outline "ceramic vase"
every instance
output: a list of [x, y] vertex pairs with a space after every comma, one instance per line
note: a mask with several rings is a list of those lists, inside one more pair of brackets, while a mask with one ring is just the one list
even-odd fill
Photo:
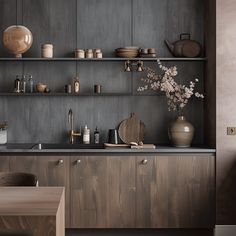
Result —
[[169, 138], [173, 146], [178, 147], [190, 147], [191, 145], [194, 133], [194, 128], [192, 124], [186, 121], [185, 117], [181, 115], [182, 116], [178, 116], [176, 120], [169, 125], [168, 132]]

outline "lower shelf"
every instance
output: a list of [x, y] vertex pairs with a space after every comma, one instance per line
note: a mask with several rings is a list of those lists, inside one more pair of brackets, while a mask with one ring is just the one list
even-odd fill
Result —
[[54, 96], [71, 96], [75, 97], [86, 96], [162, 96], [165, 94], [159, 93], [154, 94], [136, 93], [137, 94], [129, 93], [96, 93], [78, 93], [80, 94], [72, 93], [55, 92], [47, 93], [22, 93], [4, 92], [0, 92], [0, 96], [16, 96], [20, 97], [23, 96]]

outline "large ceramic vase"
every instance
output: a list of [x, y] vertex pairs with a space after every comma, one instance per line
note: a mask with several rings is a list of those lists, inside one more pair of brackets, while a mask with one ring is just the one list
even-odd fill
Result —
[[9, 27], [3, 32], [3, 44], [6, 49], [11, 53], [15, 55], [15, 57], [19, 58], [22, 57], [22, 53], [26, 52], [31, 46], [33, 41], [33, 37], [31, 31], [27, 28], [24, 26], [18, 25], [14, 25]]
[[184, 116], [178, 116], [176, 120], [169, 125], [168, 133], [169, 135], [170, 140], [173, 146], [178, 147], [190, 147], [191, 145], [194, 133], [194, 128], [191, 123], [187, 122]]

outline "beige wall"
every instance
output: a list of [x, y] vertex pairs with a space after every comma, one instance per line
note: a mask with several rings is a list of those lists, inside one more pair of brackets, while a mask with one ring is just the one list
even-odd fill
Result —
[[236, 136], [226, 136], [226, 130], [227, 126], [236, 126], [236, 0], [216, 0], [217, 6], [216, 28], [217, 38], [217, 44], [216, 57], [217, 61], [216, 65], [217, 69], [216, 88], [217, 96], [217, 118], [216, 122], [217, 130], [216, 138], [217, 156], [217, 224], [236, 224]]

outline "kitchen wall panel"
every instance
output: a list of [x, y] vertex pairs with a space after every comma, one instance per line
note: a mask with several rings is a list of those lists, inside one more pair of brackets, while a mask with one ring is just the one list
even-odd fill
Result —
[[[203, 1], [191, 0], [181, 0], [177, 3], [173, 0], [100, 0], [19, 0], [16, 17], [16, 0], [0, 0], [0, 29], [1, 33], [9, 25], [15, 24], [16, 19], [32, 31], [34, 38], [33, 47], [23, 56], [28, 57], [39, 57], [42, 43], [52, 43], [54, 47], [54, 57], [68, 57], [73, 56], [73, 52], [76, 47], [83, 48], [101, 48], [105, 56], [113, 56], [114, 48], [132, 44], [147, 47], [156, 47], [160, 56], [171, 56], [164, 44], [164, 39], [176, 40], [181, 32], [190, 32], [193, 38], [203, 43]], [[162, 96], [130, 96], [90, 97], [69, 97], [63, 96], [49, 97], [0, 97], [0, 103], [2, 110], [0, 114], [0, 120], [7, 120], [9, 124], [9, 142], [61, 142], [67, 141], [68, 122], [67, 117], [68, 110], [72, 108], [75, 115], [75, 129], [86, 124], [93, 130], [97, 125], [100, 130], [104, 142], [107, 138], [107, 130], [115, 127], [132, 112], [136, 112], [139, 117], [143, 120], [147, 127], [146, 142], [168, 143], [167, 129], [168, 123], [175, 115], [167, 111], [166, 98]], [[137, 94], [137, 90], [143, 73], [124, 73], [124, 62], [21, 62], [17, 63], [9, 62], [0, 62], [0, 91], [12, 91], [16, 74], [32, 74], [35, 82], [45, 82], [54, 91], [62, 91], [65, 84], [69, 83], [74, 75], [79, 75], [81, 83], [81, 92], [92, 92], [94, 84], [101, 84], [104, 92], [121, 92]], [[196, 129], [194, 143], [200, 144], [204, 143], [203, 122], [203, 102], [192, 99], [185, 112], [188, 120], [192, 122]], [[177, 64], [179, 68], [178, 81], [187, 82], [197, 77], [200, 81], [199, 88], [204, 90], [204, 66], [203, 62], [173, 63], [168, 64]], [[12, 56], [4, 50], [0, 43], [0, 56]], [[156, 69], [157, 63], [146, 63]]]
[[204, 42], [204, 20], [203, 16], [204, 6], [204, 1], [200, 0], [163, 0], [134, 0], [133, 3], [133, 41], [132, 39], [134, 45], [140, 45], [143, 47], [153, 47], [157, 48], [158, 56], [165, 57], [172, 56], [166, 46], [163, 40], [167, 39], [171, 42], [178, 40], [181, 33], [191, 33], [191, 38], [199, 41], [203, 46]]
[[217, 224], [233, 225], [236, 224], [236, 193], [235, 189], [236, 175], [236, 136], [227, 136], [227, 126], [236, 126], [236, 118], [235, 103], [236, 95], [235, 91], [236, 87], [235, 73], [236, 53], [236, 47], [234, 43], [236, 40], [236, 23], [235, 19], [236, 11], [236, 2], [233, 0], [224, 1], [217, 0], [216, 3], [216, 30], [217, 34], [216, 49], [216, 76], [216, 92], [217, 96], [216, 105], [216, 112], [217, 116], [216, 121], [217, 131], [216, 136], [217, 158]]

